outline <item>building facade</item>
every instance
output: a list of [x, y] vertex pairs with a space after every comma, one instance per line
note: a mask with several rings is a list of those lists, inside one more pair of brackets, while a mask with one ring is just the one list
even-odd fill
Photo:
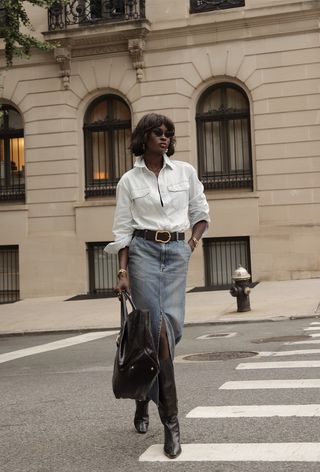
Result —
[[132, 167], [133, 159], [128, 149], [131, 130], [145, 113], [153, 111], [168, 115], [176, 124], [177, 144], [175, 158], [187, 161], [196, 167], [204, 185], [211, 212], [212, 225], [191, 260], [188, 283], [189, 287], [226, 288], [231, 282], [231, 273], [240, 263], [252, 273], [253, 280], [276, 280], [320, 277], [320, 1], [309, 0], [71, 0], [65, 5], [56, 4], [49, 10], [30, 6], [28, 10], [36, 35], [58, 45], [53, 53], [33, 51], [31, 58], [15, 60], [12, 68], [6, 70], [3, 53], [1, 59], [0, 82], [1, 123], [0, 137], [0, 301], [4, 302], [27, 297], [106, 293], [114, 286], [117, 260], [103, 253], [103, 246], [113, 239], [112, 232], [116, 184], [123, 173]]

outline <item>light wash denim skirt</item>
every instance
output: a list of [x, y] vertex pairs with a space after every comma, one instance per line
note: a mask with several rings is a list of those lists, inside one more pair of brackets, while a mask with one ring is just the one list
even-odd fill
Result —
[[[135, 236], [132, 240], [129, 247], [129, 259], [128, 266], [130, 286], [133, 302], [137, 308], [149, 310], [151, 321], [151, 326], [155, 344], [159, 350], [159, 340], [162, 319], [165, 322], [171, 358], [174, 359], [175, 346], [181, 339], [184, 325], [186, 280], [189, 260], [191, 255], [191, 249], [186, 241], [173, 241], [165, 244], [146, 240], [141, 237]], [[159, 402], [159, 389], [158, 380], [156, 380], [150, 392], [150, 397], [157, 405]]]

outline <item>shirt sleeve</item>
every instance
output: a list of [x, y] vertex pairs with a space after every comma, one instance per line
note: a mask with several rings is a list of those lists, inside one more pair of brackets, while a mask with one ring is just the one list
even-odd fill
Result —
[[190, 187], [189, 194], [189, 209], [188, 214], [191, 228], [198, 222], [203, 220], [207, 222], [207, 229], [210, 222], [209, 207], [204, 193], [204, 189], [203, 185], [197, 177], [196, 170], [191, 166], [192, 171], [189, 180]]
[[113, 229], [113, 233], [115, 240], [107, 245], [104, 249], [104, 251], [111, 254], [115, 254], [119, 252], [119, 250], [129, 245], [131, 241], [133, 232], [133, 220], [131, 210], [131, 198], [130, 193], [124, 181], [120, 180], [117, 187], [116, 194], [116, 207], [115, 212]]

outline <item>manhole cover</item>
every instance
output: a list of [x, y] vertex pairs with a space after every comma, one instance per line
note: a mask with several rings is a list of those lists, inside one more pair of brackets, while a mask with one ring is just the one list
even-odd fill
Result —
[[183, 356], [183, 360], [188, 361], [193, 361], [197, 362], [206, 361], [212, 361], [225, 360], [242, 358], [253, 357], [259, 353], [255, 352], [235, 351], [229, 351], [227, 352], [210, 352], [194, 354]]
[[260, 343], [277, 342], [281, 342], [302, 341], [308, 339], [310, 339], [310, 336], [306, 335], [294, 335], [292, 336], [284, 336], [265, 338], [259, 339], [251, 341], [253, 343], [259, 344]]

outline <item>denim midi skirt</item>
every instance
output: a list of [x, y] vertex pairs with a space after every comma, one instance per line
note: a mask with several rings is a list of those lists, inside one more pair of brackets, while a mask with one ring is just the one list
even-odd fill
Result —
[[[129, 247], [129, 258], [128, 267], [130, 286], [133, 301], [137, 308], [149, 310], [151, 321], [151, 326], [155, 344], [159, 350], [159, 343], [161, 322], [165, 322], [171, 358], [174, 359], [175, 345], [181, 340], [184, 323], [185, 309], [185, 294], [188, 265], [192, 250], [186, 241], [173, 241], [165, 244], [146, 240], [144, 238], [135, 236], [132, 240]], [[156, 380], [150, 392], [150, 397], [157, 405], [159, 402], [159, 389], [158, 380]]]

